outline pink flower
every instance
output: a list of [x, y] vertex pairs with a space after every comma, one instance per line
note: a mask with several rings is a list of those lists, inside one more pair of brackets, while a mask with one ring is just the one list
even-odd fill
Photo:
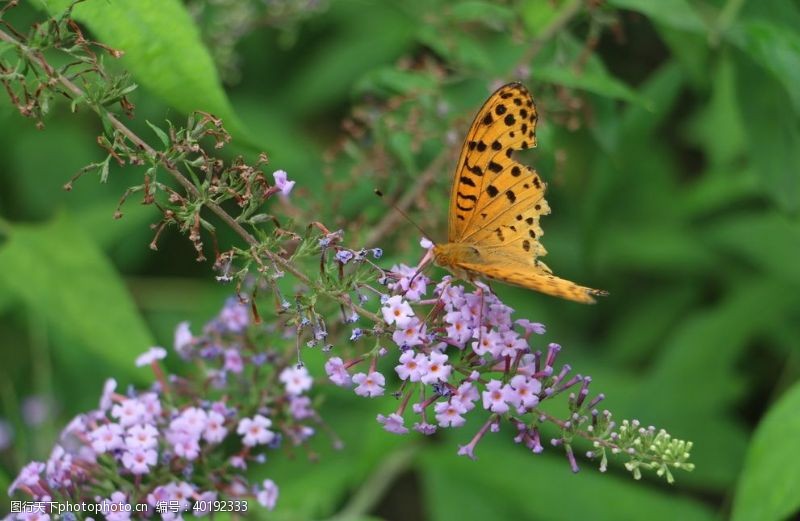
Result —
[[460, 415], [463, 411], [458, 408], [456, 404], [445, 401], [437, 402], [434, 408], [436, 419], [441, 427], [460, 427], [465, 423], [465, 419]]
[[46, 467], [44, 463], [34, 461], [24, 466], [9, 488], [8, 493], [10, 497], [20, 486], [32, 487], [38, 484], [42, 473]]
[[225, 350], [224, 358], [224, 368], [229, 371], [238, 374], [242, 372], [244, 368], [244, 364], [241, 355], [237, 349], [232, 348]]
[[351, 378], [344, 365], [343, 360], [339, 357], [331, 357], [325, 364], [325, 370], [330, 380], [335, 384], [343, 387], [351, 385]]
[[295, 185], [295, 181], [288, 181], [288, 174], [283, 170], [278, 170], [273, 173], [273, 177], [275, 182], [275, 187], [279, 189], [281, 195], [285, 197], [289, 195]]
[[297, 420], [302, 420], [313, 416], [314, 412], [311, 406], [311, 399], [307, 396], [290, 396], [289, 410], [292, 417]]
[[90, 432], [89, 436], [93, 450], [98, 453], [103, 453], [115, 450], [123, 446], [123, 429], [119, 424], [113, 423], [102, 425]]
[[525, 410], [536, 406], [539, 402], [538, 394], [541, 390], [541, 384], [538, 380], [529, 378], [523, 375], [516, 375], [511, 379], [509, 387], [509, 401], [516, 406], [519, 413], [522, 414]]
[[449, 324], [446, 329], [448, 337], [452, 342], [461, 347], [474, 335], [470, 323], [471, 323], [460, 310], [448, 312], [444, 317], [445, 322]]
[[395, 371], [402, 380], [409, 380], [412, 382], [420, 381], [426, 365], [427, 359], [423, 353], [416, 353], [411, 350], [404, 351], [399, 359], [400, 364], [395, 367]]
[[480, 396], [474, 382], [464, 381], [457, 389], [450, 400], [455, 406], [461, 409], [465, 413], [471, 410], [475, 407], [474, 403]]
[[153, 363], [166, 357], [167, 352], [164, 348], [155, 346], [157, 347], [152, 347], [145, 352], [136, 359], [135, 363], [137, 367], [141, 367], [150, 365]]
[[181, 510], [187, 510], [190, 506], [189, 501], [194, 495], [194, 486], [184, 481], [176, 483], [174, 482], [167, 485], [167, 487], [171, 500], [179, 502]]
[[138, 475], [145, 474], [149, 471], [150, 467], [155, 465], [157, 462], [157, 454], [155, 450], [138, 447], [124, 452], [122, 458], [123, 466], [134, 474]]
[[424, 435], [429, 436], [435, 433], [437, 429], [436, 425], [430, 424], [424, 420], [421, 422], [417, 422], [413, 425], [413, 429], [418, 432]]
[[487, 330], [484, 326], [479, 332], [475, 331], [478, 336], [478, 341], [472, 343], [472, 349], [477, 355], [482, 356], [490, 352], [494, 358], [498, 357], [502, 346], [503, 338], [501, 334], [493, 330]]
[[432, 248], [435, 245], [432, 241], [425, 237], [422, 237], [419, 243], [422, 248], [427, 250]]
[[527, 337], [533, 333], [541, 335], [545, 333], [546, 329], [544, 325], [540, 323], [532, 322], [526, 319], [519, 319], [514, 322], [523, 328]]
[[128, 429], [126, 438], [125, 439], [125, 445], [129, 450], [136, 449], [149, 449], [156, 448], [158, 443], [157, 437], [158, 433], [157, 429], [153, 426], [149, 424], [139, 424]]
[[120, 403], [114, 405], [111, 410], [111, 417], [118, 419], [121, 426], [126, 427], [139, 423], [143, 420], [145, 413], [145, 407], [140, 401], [134, 398], [126, 398]]
[[291, 366], [286, 368], [280, 373], [279, 380], [285, 385], [286, 393], [290, 395], [298, 395], [310, 389], [313, 381], [309, 374], [307, 369], [303, 366]]
[[171, 421], [170, 426], [170, 430], [180, 430], [199, 438], [206, 426], [208, 415], [204, 410], [196, 407], [189, 407], [181, 412], [180, 415]]
[[269, 510], [273, 510], [277, 501], [279, 493], [279, 489], [272, 479], [267, 479], [263, 481], [261, 490], [256, 495], [256, 501]]
[[111, 407], [113, 403], [112, 398], [117, 386], [117, 382], [114, 378], [110, 378], [105, 381], [99, 404], [99, 409], [103, 412], [107, 411]]
[[114, 491], [109, 499], [103, 499], [100, 503], [104, 516], [107, 521], [128, 521], [131, 517], [131, 512], [128, 511], [128, 498], [122, 491]]
[[515, 357], [518, 352], [528, 350], [529, 346], [526, 340], [513, 330], [509, 330], [502, 334], [502, 347], [500, 353], [501, 356]]
[[386, 431], [397, 434], [405, 434], [410, 431], [404, 426], [404, 418], [400, 415], [396, 413], [392, 413], [388, 417], [381, 414], [377, 414], [377, 421], [383, 425]]
[[486, 389], [482, 394], [484, 408], [493, 412], [501, 414], [506, 413], [509, 409], [506, 399], [507, 394], [503, 385], [499, 380], [492, 379], [486, 384]]
[[426, 329], [425, 324], [421, 322], [415, 317], [411, 318], [403, 329], [397, 329], [393, 334], [392, 339], [400, 348], [405, 348], [417, 346], [422, 344]]
[[222, 326], [229, 331], [234, 332], [242, 332], [250, 323], [249, 307], [238, 299], [230, 298], [226, 303], [219, 315], [219, 320]]
[[486, 314], [486, 319], [496, 327], [502, 330], [510, 329], [512, 325], [511, 316], [513, 309], [503, 304], [495, 297], [493, 297], [494, 302], [489, 305], [489, 310]]
[[275, 437], [275, 433], [269, 430], [272, 424], [271, 420], [261, 415], [256, 415], [252, 418], [243, 418], [239, 423], [236, 432], [244, 437], [242, 441], [245, 446], [252, 447], [256, 445], [270, 443]]
[[356, 395], [363, 396], [374, 397], [383, 395], [384, 392], [385, 378], [381, 373], [374, 371], [368, 374], [362, 373], [358, 373], [353, 376], [353, 382], [357, 384], [355, 391]]
[[392, 272], [401, 276], [398, 280], [389, 284], [388, 288], [402, 294], [408, 301], [418, 301], [427, 291], [427, 286], [429, 279], [422, 274], [418, 272], [416, 268], [411, 267], [401, 264], [392, 267]]
[[446, 382], [452, 370], [452, 365], [447, 364], [448, 358], [445, 354], [433, 350], [424, 362], [424, 372], [420, 379], [423, 383], [428, 384], [436, 382]]
[[194, 343], [194, 339], [190, 330], [188, 321], [185, 321], [178, 324], [174, 334], [174, 348], [177, 353], [183, 357], [187, 357]]
[[222, 415], [215, 411], [209, 411], [205, 429], [202, 435], [205, 440], [210, 443], [219, 443], [224, 439], [228, 432], [226, 428], [224, 427], [225, 419]]
[[216, 501], [218, 497], [217, 491], [207, 491], [199, 494], [195, 503], [193, 506], [192, 511], [193, 516], [198, 517], [202, 517], [214, 511], [214, 501]]
[[156, 421], [161, 415], [161, 404], [158, 395], [154, 392], [149, 392], [141, 395], [138, 398], [143, 408], [144, 413], [142, 421], [149, 422]]
[[402, 329], [407, 325], [412, 317], [414, 317], [414, 313], [410, 305], [405, 301], [401, 295], [394, 295], [386, 300], [383, 304], [382, 309], [383, 317], [387, 324], [396, 324], [397, 328]]
[[191, 461], [197, 458], [200, 452], [199, 438], [192, 435], [184, 431], [179, 431], [169, 434], [169, 440], [172, 445], [172, 449], [177, 456]]

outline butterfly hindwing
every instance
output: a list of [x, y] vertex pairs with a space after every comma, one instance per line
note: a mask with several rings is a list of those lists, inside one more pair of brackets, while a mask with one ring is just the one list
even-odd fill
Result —
[[543, 265], [517, 265], [513, 263], [503, 262], [495, 264], [477, 264], [463, 263], [459, 265], [460, 268], [508, 284], [534, 290], [549, 295], [584, 303], [595, 303], [593, 296], [602, 296], [607, 294], [606, 292], [582, 286], [554, 275]]

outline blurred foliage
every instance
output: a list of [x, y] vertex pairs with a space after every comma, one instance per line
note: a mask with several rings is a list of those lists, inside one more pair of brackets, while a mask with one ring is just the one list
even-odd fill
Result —
[[[800, 317], [800, 6], [783, 0], [517, 0], [513, 1], [209, 0], [138, 2], [89, 0], [76, 6], [75, 15], [93, 37], [126, 53], [113, 67], [129, 71], [140, 86], [133, 129], [155, 140], [145, 121], [163, 122], [198, 108], [222, 115], [243, 153], [266, 149], [273, 165], [299, 181], [291, 203], [275, 211], [345, 229], [350, 244], [375, 243], [386, 250], [385, 264], [417, 261], [418, 231], [377, 202], [371, 190], [379, 186], [436, 239], [444, 238], [451, 171], [467, 124], [493, 85], [521, 78], [534, 93], [541, 113], [538, 150], [521, 155], [550, 182], [548, 198], [555, 213], [543, 220], [549, 265], [564, 277], [611, 291], [597, 306], [587, 307], [505, 287], [495, 288], [524, 314], [548, 325], [547, 340], [565, 344], [564, 358], [590, 370], [615, 414], [666, 427], [673, 435], [694, 441], [696, 470], [673, 487], [632, 482], [619, 467], [602, 476], [588, 466], [575, 476], [556, 451], [536, 458], [509, 444], [482, 443], [475, 463], [456, 456], [452, 437], [463, 443], [468, 432], [428, 439], [394, 437], [370, 423], [377, 411], [391, 408], [391, 397], [369, 407], [345, 395], [329, 402], [325, 411], [348, 448], [339, 454], [320, 446], [320, 462], [273, 461], [264, 470], [283, 485], [277, 520], [331, 517], [392, 468], [408, 469], [380, 490], [372, 514], [387, 519], [629, 519], [647, 517], [781, 519], [797, 512], [800, 463], [798, 388]], [[2, 416], [15, 428], [13, 444], [0, 453], [1, 481], [8, 483], [24, 461], [44, 456], [59, 428], [74, 414], [93, 405], [105, 378], [113, 374], [124, 385], [144, 376], [132, 368], [133, 357], [153, 341], [170, 346], [173, 326], [180, 320], [205, 321], [231, 289], [215, 283], [209, 265], [195, 263], [191, 244], [176, 234], [163, 236], [158, 253], [148, 249], [155, 214], [129, 203], [123, 220], [111, 219], [132, 172], [113, 167], [106, 185], [83, 179], [70, 194], [60, 188], [76, 171], [104, 155], [95, 145], [98, 120], [58, 104], [41, 131], [18, 116], [4, 97], [0, 103], [3, 167], [0, 173], [0, 363]], [[27, 424], [23, 398], [43, 396], [51, 411], [44, 424]], [[26, 3], [6, 18], [23, 28], [44, 15]], [[41, 0], [37, 3], [57, 14], [67, 1]]]

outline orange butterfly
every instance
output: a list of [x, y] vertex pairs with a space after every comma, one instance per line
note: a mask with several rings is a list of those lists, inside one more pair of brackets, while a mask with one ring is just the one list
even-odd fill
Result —
[[469, 130], [456, 168], [451, 195], [447, 244], [434, 245], [433, 258], [436, 264], [446, 268], [459, 278], [472, 281], [481, 276], [555, 296], [584, 303], [594, 303], [593, 296], [607, 295], [605, 291], [588, 288], [554, 276], [549, 268], [536, 258], [546, 255], [546, 249], [538, 242], [543, 233], [539, 223], [540, 216], [550, 214], [550, 209], [544, 197], [545, 185], [535, 170], [512, 159], [513, 151], [536, 146], [535, 129], [538, 117], [531, 93], [520, 83], [510, 83], [500, 88], [490, 96], [478, 113]]

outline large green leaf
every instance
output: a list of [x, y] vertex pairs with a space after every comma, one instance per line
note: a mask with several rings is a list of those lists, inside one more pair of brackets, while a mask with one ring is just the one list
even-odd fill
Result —
[[624, 83], [610, 74], [598, 71], [576, 71], [569, 67], [555, 66], [534, 67], [533, 74], [538, 81], [543, 81], [583, 90], [604, 96], [642, 104], [647, 103], [644, 99]]
[[594, 521], [627, 519], [670, 520], [702, 520], [713, 519], [713, 512], [700, 502], [676, 496], [671, 490], [662, 492], [641, 486], [628, 476], [602, 475], [588, 464], [578, 476], [571, 472], [566, 458], [559, 454], [560, 449], [549, 449], [554, 455], [537, 456], [511, 443], [512, 433], [506, 428], [498, 434], [488, 434], [476, 449], [477, 461], [457, 456], [453, 437], [447, 437], [453, 445], [452, 451], [430, 451], [420, 458], [426, 501], [433, 521], [476, 521], [490, 519], [534, 519], [541, 520], [590, 519]]
[[800, 384], [795, 384], [769, 411], [759, 426], [748, 449], [745, 465], [738, 485], [733, 508], [733, 521], [745, 521], [757, 519], [763, 521], [787, 519], [800, 508], [800, 468], [797, 464], [800, 458]]
[[[223, 119], [228, 130], [240, 136], [244, 136], [244, 130], [233, 110], [222, 87], [211, 56], [203, 44], [196, 26], [180, 0], [101, 0], [80, 3], [74, 7], [74, 19], [86, 24], [102, 43], [126, 52], [120, 63], [135, 76], [136, 81], [183, 113], [201, 110], [212, 113]], [[61, 15], [73, 0], [38, 0], [54, 16]]]
[[696, 32], [702, 31], [706, 28], [704, 23], [687, 0], [610, 0], [609, 4], [619, 8], [637, 11], [651, 18], [654, 22], [678, 29]]
[[800, 113], [800, 35], [795, 28], [790, 28], [763, 20], [754, 20], [740, 23], [729, 34], [729, 39], [750, 55], [752, 59], [776, 77], [785, 88], [792, 102], [795, 111]]
[[749, 149], [751, 164], [760, 176], [762, 183], [775, 200], [787, 211], [796, 212], [800, 207], [800, 121], [792, 106], [789, 95], [776, 79], [764, 74], [762, 68], [757, 64], [742, 57], [737, 63], [737, 96], [746, 134], [746, 143]]
[[719, 247], [739, 258], [743, 258], [749, 264], [756, 266], [765, 272], [784, 279], [800, 288], [800, 224], [776, 212], [770, 213], [760, 213], [744, 214], [723, 220], [709, 227], [705, 234], [707, 242]]
[[[752, 341], [786, 320], [788, 311], [795, 309], [800, 301], [796, 291], [787, 291], [783, 281], [756, 278], [739, 284], [713, 307], [686, 317], [667, 338], [662, 352], [636, 392], [618, 397], [625, 401], [624, 410], [631, 414], [641, 415], [640, 419], [668, 427], [675, 436], [695, 441], [694, 459], [699, 471], [707, 472], [707, 482], [722, 485], [728, 484], [734, 477], [744, 450], [743, 425], [726, 414], [735, 402], [746, 394], [748, 379], [741, 375], [737, 366], [745, 350]], [[717, 430], [720, 425], [727, 425], [725, 432]], [[754, 313], [754, 303], [758, 303], [758, 311]]]
[[65, 215], [46, 225], [17, 225], [12, 228], [9, 239], [0, 250], [0, 285], [13, 293], [36, 313], [42, 316], [60, 333], [81, 344], [93, 356], [126, 371], [131, 368], [135, 356], [153, 344], [149, 331], [139, 315], [120, 277], [91, 238]]

